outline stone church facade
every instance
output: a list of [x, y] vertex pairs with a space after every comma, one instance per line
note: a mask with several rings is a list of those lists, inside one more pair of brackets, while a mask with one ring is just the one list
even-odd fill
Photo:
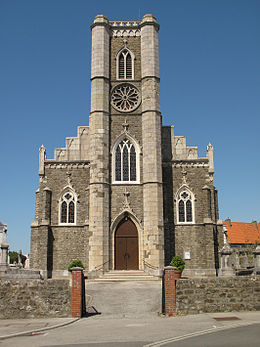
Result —
[[92, 26], [91, 107], [88, 126], [79, 126], [77, 137], [66, 138], [66, 148], [55, 148], [54, 159], [47, 159], [45, 147], [41, 146], [39, 154], [39, 166], [40, 186], [36, 193], [35, 219], [31, 227], [31, 267], [41, 269], [46, 277], [65, 275], [69, 262], [78, 258], [82, 261], [89, 276], [97, 276], [110, 270], [141, 270], [158, 275], [164, 266], [168, 265], [173, 255], [179, 255], [186, 259], [185, 273], [189, 276], [215, 276], [218, 268], [218, 251], [222, 243], [222, 225], [218, 215], [217, 192], [213, 184], [214, 165], [213, 160], [213, 147], [208, 144], [206, 157], [198, 158], [197, 147], [186, 147], [186, 137], [174, 136], [174, 126], [162, 126], [162, 117], [160, 111], [160, 85], [158, 51], [158, 24], [153, 15], [145, 15], [141, 21], [109, 21], [104, 15], [97, 15]]

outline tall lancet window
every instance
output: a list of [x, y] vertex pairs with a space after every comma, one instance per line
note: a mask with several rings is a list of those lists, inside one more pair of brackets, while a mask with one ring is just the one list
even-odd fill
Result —
[[191, 192], [187, 189], [183, 190], [178, 194], [177, 199], [177, 214], [178, 222], [181, 223], [194, 223], [194, 198]]
[[137, 174], [136, 176], [137, 168], [136, 151], [134, 146], [130, 141], [129, 139], [125, 138], [117, 145], [115, 152], [115, 181], [122, 182], [132, 181], [136, 181], [137, 179]]
[[65, 224], [74, 224], [75, 222], [75, 199], [74, 195], [70, 192], [66, 192], [62, 197], [61, 201], [60, 202], [60, 223]]
[[119, 52], [119, 53], [117, 57], [117, 79], [134, 79], [134, 57], [132, 53], [126, 48]]

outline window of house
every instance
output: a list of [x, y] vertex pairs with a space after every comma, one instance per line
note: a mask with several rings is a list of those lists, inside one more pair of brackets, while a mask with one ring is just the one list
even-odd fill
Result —
[[120, 141], [118, 145], [116, 147], [114, 156], [115, 176], [114, 174], [115, 181], [120, 182], [137, 181], [137, 157], [136, 150], [133, 144], [128, 138], [124, 138], [124, 139]]
[[126, 48], [125, 48], [118, 54], [117, 59], [117, 79], [134, 79], [134, 57], [132, 53]]
[[183, 190], [178, 194], [177, 205], [177, 210], [178, 222], [181, 223], [194, 223], [194, 199], [192, 193], [187, 190]]
[[69, 224], [74, 224], [75, 222], [75, 199], [74, 195], [70, 192], [66, 192], [63, 196], [60, 203], [60, 223]]

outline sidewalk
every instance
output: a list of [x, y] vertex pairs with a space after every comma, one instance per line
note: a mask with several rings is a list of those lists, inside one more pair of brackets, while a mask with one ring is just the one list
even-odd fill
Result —
[[43, 318], [39, 319], [0, 319], [0, 340], [21, 335], [26, 335], [24, 334], [31, 335], [35, 334], [38, 332], [53, 329], [67, 325], [71, 324], [79, 319], [77, 318]]
[[[12, 346], [19, 342], [19, 346], [47, 346], [62, 345], [71, 343], [74, 347], [75, 339], [79, 343], [91, 344], [100, 342], [102, 346], [112, 344], [135, 343], [134, 346], [159, 346], [158, 341], [172, 340], [176, 338], [181, 339], [191, 336], [198, 336], [235, 327], [248, 326], [260, 323], [260, 311], [254, 311], [250, 312], [236, 312], [214, 313], [172, 317], [161, 317], [154, 315], [146, 315], [142, 317], [126, 317], [99, 315], [81, 319], [69, 318], [60, 318], [32, 319], [0, 320], [0, 344], [3, 343], [3, 346]], [[19, 340], [12, 340], [14, 336], [18, 336]], [[51, 330], [43, 334], [39, 333], [46, 330]]]

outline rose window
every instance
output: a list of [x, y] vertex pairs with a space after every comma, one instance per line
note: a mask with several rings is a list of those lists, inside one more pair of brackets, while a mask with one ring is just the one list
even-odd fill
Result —
[[115, 87], [112, 92], [111, 99], [111, 103], [114, 108], [119, 111], [123, 112], [127, 112], [132, 111], [138, 107], [140, 103], [140, 96], [138, 90], [133, 85], [127, 84], [122, 84], [120, 85]]

